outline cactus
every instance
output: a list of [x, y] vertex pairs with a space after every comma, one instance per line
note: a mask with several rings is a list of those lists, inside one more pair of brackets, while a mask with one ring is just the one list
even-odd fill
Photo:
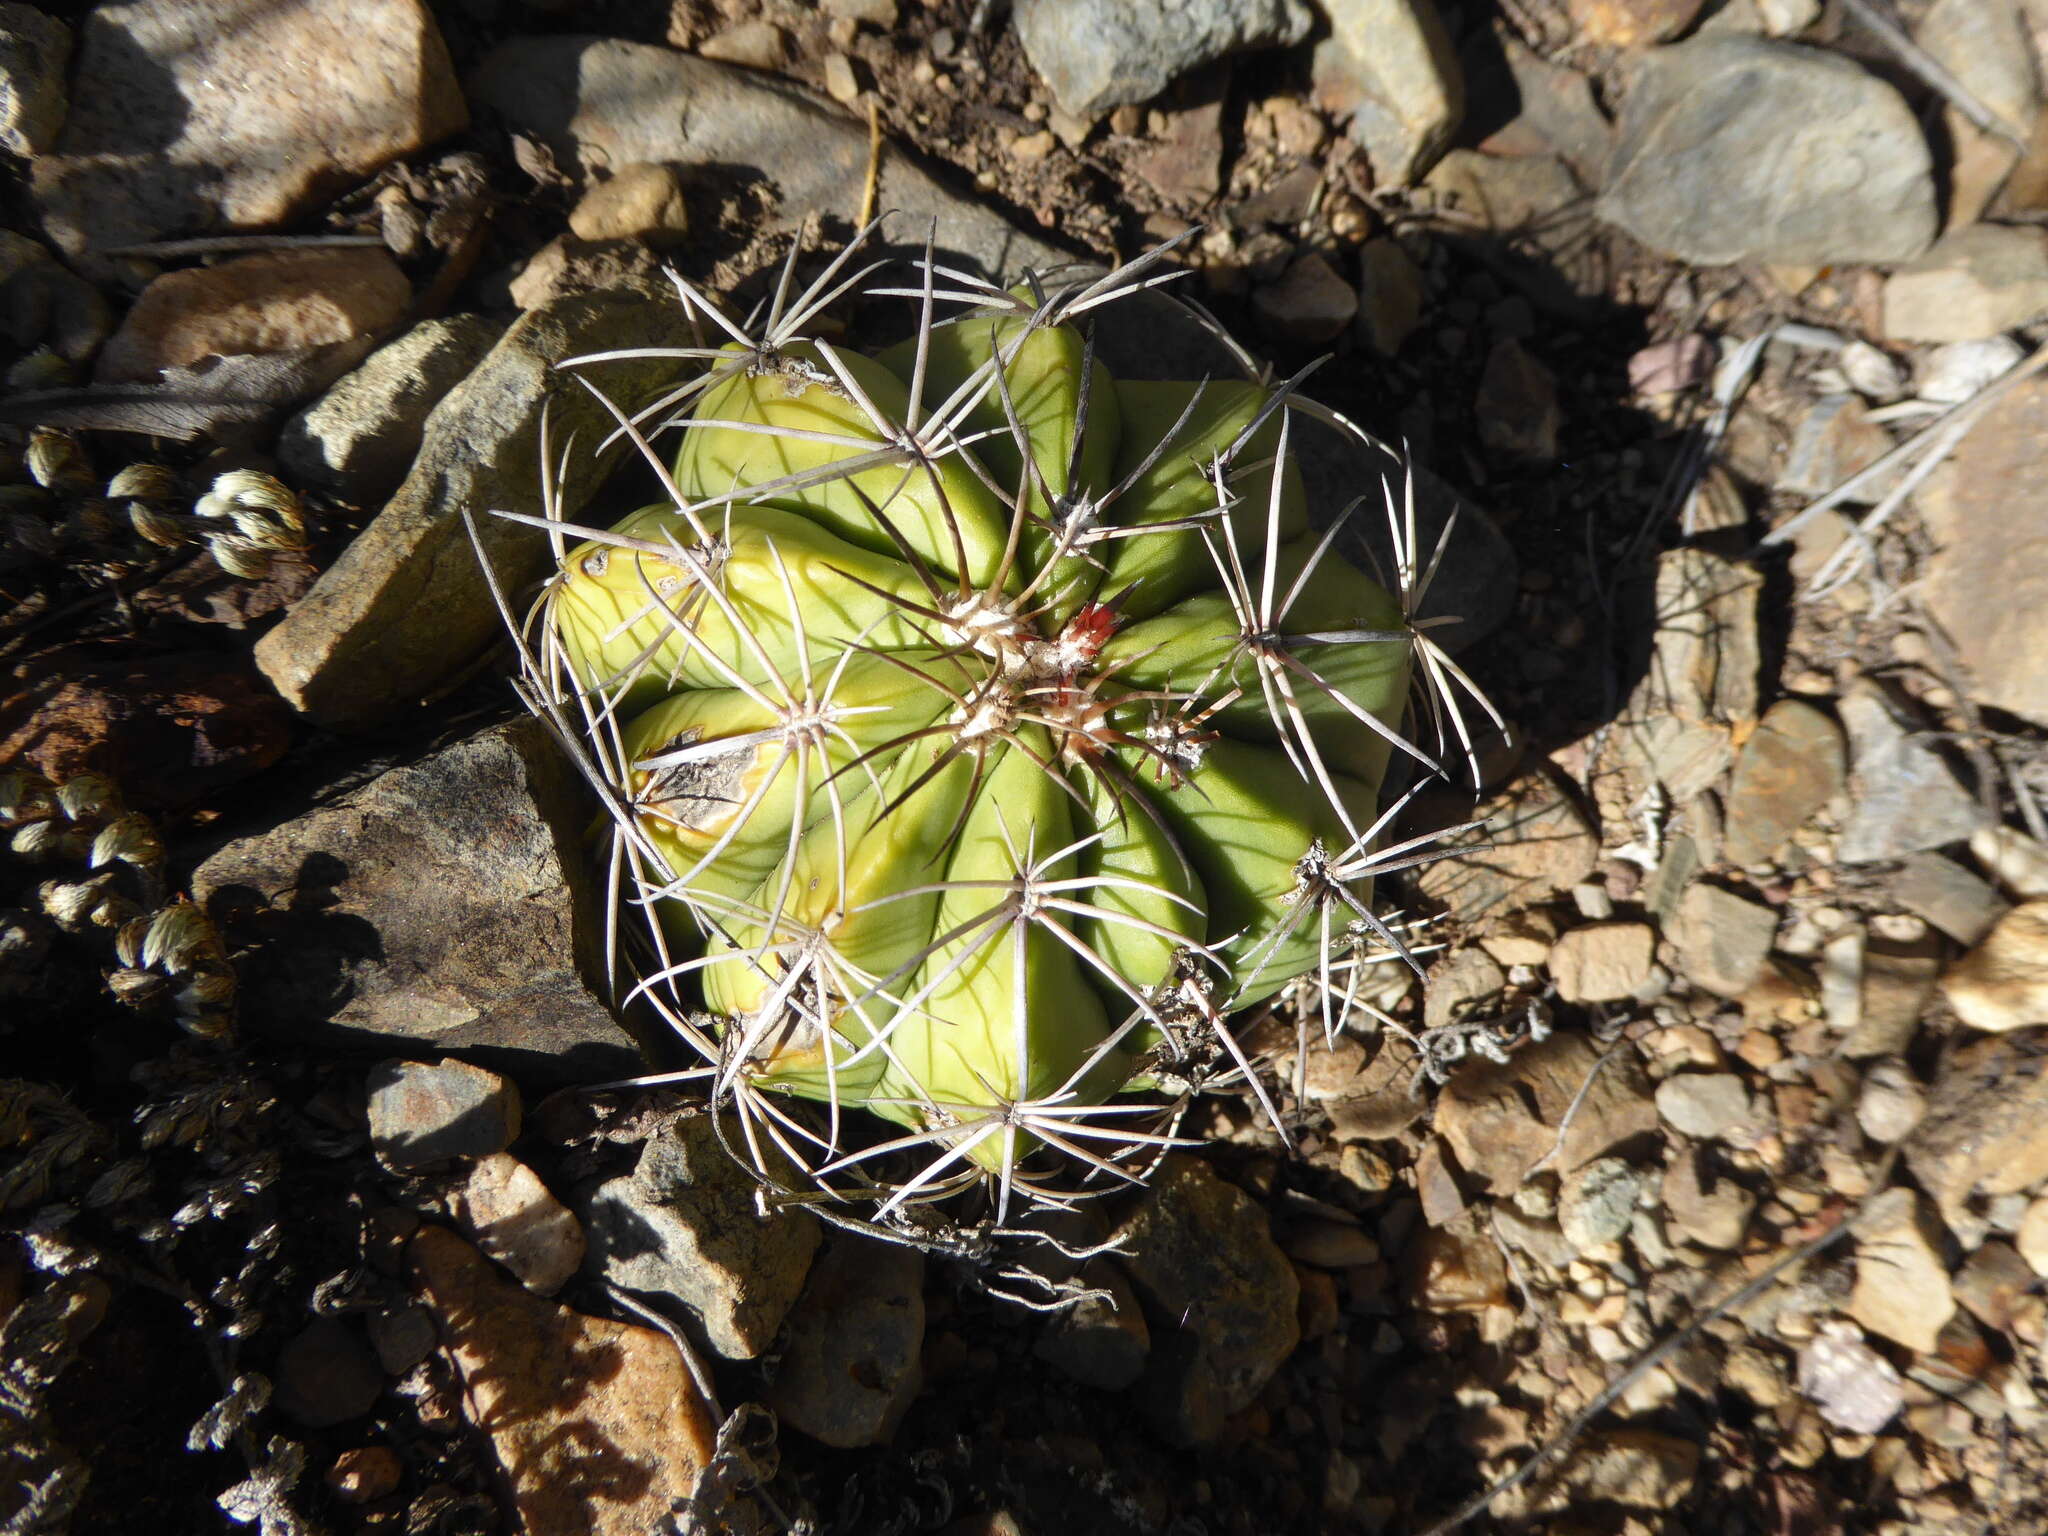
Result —
[[[1265, 376], [1173, 382], [1115, 379], [1095, 353], [1095, 312], [1163, 280], [1160, 252], [1104, 276], [1047, 272], [1005, 291], [924, 260], [911, 289], [882, 287], [880, 261], [854, 271], [867, 231], [797, 295], [791, 258], [763, 318], [742, 327], [679, 278], [681, 300], [723, 340], [675, 352], [678, 384], [617, 428], [659, 478], [664, 498], [607, 529], [570, 528], [547, 506], [559, 567], [522, 629], [528, 702], [555, 720], [610, 806], [611, 926], [633, 956], [630, 998], [654, 1006], [702, 1057], [713, 1093], [733, 1103], [761, 1166], [797, 1164], [824, 1188], [878, 1195], [885, 1211], [988, 1180], [1001, 1197], [1123, 1175], [1170, 1143], [1171, 1087], [1242, 1075], [1275, 1111], [1226, 1019], [1305, 976], [1319, 978], [1325, 1027], [1341, 1027], [1333, 969], [1365, 948], [1413, 959], [1370, 902], [1373, 876], [1426, 858], [1421, 840], [1388, 847], [1380, 786], [1397, 751], [1433, 775], [1453, 738], [1472, 753], [1459, 693], [1478, 697], [1415, 615], [1435, 562], [1415, 547], [1413, 494], [1390, 475], [1355, 505], [1313, 520], [1293, 454], [1303, 415], [1373, 440]], [[854, 293], [916, 300], [911, 339], [873, 357], [808, 334], [824, 307]], [[1383, 587], [1342, 553], [1351, 519], [1382, 502], [1396, 534], [1396, 567]], [[1402, 737], [1412, 681], [1421, 681], [1435, 751]], [[895, 1125], [864, 1132], [856, 1109]]]

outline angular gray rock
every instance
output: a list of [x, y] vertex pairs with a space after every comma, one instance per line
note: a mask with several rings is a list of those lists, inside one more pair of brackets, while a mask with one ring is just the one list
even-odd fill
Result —
[[1206, 1163], [1180, 1153], [1166, 1160], [1115, 1237], [1125, 1268], [1148, 1307], [1153, 1339], [1143, 1400], [1161, 1431], [1177, 1443], [1196, 1444], [1214, 1439], [1230, 1416], [1248, 1407], [1299, 1341], [1296, 1304], [1300, 1288], [1291, 1263], [1273, 1240], [1265, 1210], [1246, 1193], [1220, 1179]]
[[94, 7], [80, 29], [70, 112], [55, 150], [33, 166], [33, 190], [52, 239], [69, 254], [215, 228], [258, 228], [281, 224], [313, 198], [350, 186], [386, 164], [467, 126], [467, 112], [442, 39], [424, 0], [352, 0], [347, 6], [281, 5], [272, 0], [133, 0]]
[[1885, 263], [1910, 260], [1926, 249], [1937, 231], [1930, 150], [1910, 109], [1895, 89], [1842, 55], [1758, 38], [1708, 37], [1646, 53], [1623, 106], [1614, 153], [1603, 179], [1600, 215], [1661, 252], [1701, 265], [1750, 260], [1785, 263]]
[[1616, 1241], [1629, 1231], [1637, 1203], [1648, 1183], [1648, 1175], [1620, 1158], [1600, 1158], [1573, 1172], [1563, 1183], [1558, 1202], [1558, 1225], [1575, 1254]]
[[72, 49], [72, 32], [63, 22], [28, 4], [0, 3], [0, 151], [29, 158], [49, 150], [60, 132], [66, 112], [65, 76]]
[[596, 1187], [583, 1201], [591, 1268], [614, 1285], [675, 1300], [696, 1319], [709, 1346], [726, 1359], [753, 1359], [769, 1346], [801, 1292], [819, 1242], [819, 1224], [805, 1211], [787, 1208], [765, 1217], [756, 1206], [757, 1179], [722, 1147], [711, 1114], [693, 1114], [668, 1121], [644, 1146], [632, 1172]]
[[1349, 119], [1348, 135], [1365, 149], [1376, 181], [1403, 186], [1420, 178], [1443, 151], [1464, 115], [1465, 83], [1456, 51], [1433, 0], [1322, 0], [1331, 33], [1316, 46], [1313, 62], [1314, 89], [1319, 102], [1336, 116]]
[[1665, 1080], [1656, 1090], [1655, 1101], [1659, 1115], [1670, 1127], [1694, 1139], [1737, 1138], [1755, 1129], [1755, 1108], [1741, 1078], [1731, 1073], [1681, 1073]]
[[2011, 907], [1991, 885], [1944, 855], [1922, 852], [1907, 857], [1887, 882], [1887, 894], [1901, 909], [1918, 916], [1963, 945], [1974, 945]]
[[360, 503], [387, 494], [403, 480], [420, 445], [428, 415], [459, 384], [496, 341], [503, 327], [479, 314], [426, 320], [382, 347], [284, 426], [277, 453], [296, 485], [338, 492]]
[[[688, 331], [679, 305], [653, 304], [634, 296], [592, 295], [557, 301], [522, 317], [429, 416], [414, 466], [388, 504], [256, 649], [258, 664], [289, 703], [322, 724], [351, 730], [375, 725], [457, 675], [504, 631], [463, 519], [469, 513], [487, 558], [508, 592], [540, 576], [550, 559], [545, 532], [488, 515], [494, 509], [541, 513], [539, 428], [545, 405], [555, 444], [596, 444], [612, 431], [614, 419], [586, 389], [562, 387], [552, 365], [563, 358], [611, 348], [681, 346]], [[585, 373], [629, 412], [675, 376], [672, 359], [609, 363]], [[563, 487], [562, 514], [572, 520], [600, 489], [625, 443], [580, 462]]]
[[789, 1323], [785, 1343], [765, 1401], [786, 1425], [836, 1448], [886, 1444], [920, 1387], [925, 1308], [923, 1295], [924, 1255], [915, 1249], [850, 1234], [836, 1235], [816, 1263]]
[[1686, 889], [1667, 933], [1688, 981], [1721, 997], [1736, 998], [1748, 990], [1760, 976], [1778, 924], [1776, 910], [1723, 888], [1701, 882]]
[[398, 1059], [380, 1062], [370, 1070], [367, 1082], [367, 1109], [371, 1146], [380, 1161], [393, 1170], [406, 1172], [458, 1157], [480, 1158], [503, 1152], [518, 1136], [522, 1121], [522, 1100], [516, 1086], [495, 1072], [458, 1060], [429, 1063]]
[[[868, 157], [868, 127], [838, 108], [772, 78], [660, 47], [597, 37], [550, 36], [514, 38], [494, 49], [468, 78], [472, 99], [508, 126], [544, 142], [562, 167], [576, 167], [588, 180], [599, 167], [614, 170], [638, 162], [667, 162], [767, 184], [778, 200], [769, 228], [792, 228], [812, 214], [849, 221], [858, 214]], [[939, 247], [997, 273], [1064, 260], [1067, 254], [1020, 230], [979, 201], [961, 198], [930, 176], [907, 150], [893, 145], [883, 157], [877, 208], [897, 210], [897, 238], [921, 241], [929, 221], [937, 217]]]
[[1015, 0], [1012, 22], [1031, 66], [1047, 81], [1060, 108], [1076, 117], [1095, 118], [1118, 106], [1149, 101], [1179, 76], [1227, 54], [1293, 44], [1308, 36], [1314, 17], [1302, 0]]
[[240, 959], [242, 1017], [248, 1027], [287, 1041], [389, 1048], [402, 1043], [449, 1052], [553, 1082], [628, 1075], [640, 1060], [633, 1042], [582, 978], [596, 972], [596, 932], [580, 832], [591, 814], [555, 744], [537, 723], [523, 720], [489, 729], [409, 766], [396, 769], [272, 830], [232, 841], [201, 864], [193, 877], [193, 893], [225, 922]]
[[1983, 807], [1963, 788], [1942, 758], [1932, 748], [1914, 739], [1894, 704], [1873, 685], [1851, 689], [1841, 700], [1839, 712], [1851, 745], [1851, 812], [1837, 844], [1837, 856], [1844, 864], [1887, 860], [1961, 841], [1989, 819]]

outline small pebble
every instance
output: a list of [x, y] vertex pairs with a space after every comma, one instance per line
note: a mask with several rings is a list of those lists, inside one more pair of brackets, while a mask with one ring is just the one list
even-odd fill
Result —
[[396, 1453], [387, 1446], [368, 1446], [345, 1451], [338, 1456], [326, 1474], [327, 1485], [342, 1502], [355, 1505], [368, 1504], [395, 1491], [402, 1480], [403, 1465]]

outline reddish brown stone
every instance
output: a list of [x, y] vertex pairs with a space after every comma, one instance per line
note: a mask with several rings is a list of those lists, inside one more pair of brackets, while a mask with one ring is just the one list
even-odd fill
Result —
[[205, 653], [114, 659], [90, 647], [42, 653], [19, 668], [14, 691], [0, 701], [0, 759], [30, 767], [57, 781], [87, 770], [104, 774], [118, 783], [131, 803], [143, 807], [188, 805], [274, 764], [290, 743], [289, 711], [243, 662]]
[[713, 1451], [716, 1425], [676, 1344], [658, 1331], [582, 1315], [532, 1294], [502, 1276], [475, 1248], [445, 1228], [426, 1226], [409, 1245], [410, 1266], [416, 1290], [436, 1318], [442, 1342], [463, 1378], [465, 1417], [489, 1437], [526, 1532], [579, 1532], [586, 1536], [640, 1536], [663, 1523], [677, 1501], [688, 1498]]

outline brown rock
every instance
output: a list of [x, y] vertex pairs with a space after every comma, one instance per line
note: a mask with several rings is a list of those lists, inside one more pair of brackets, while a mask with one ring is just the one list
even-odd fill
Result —
[[1137, 1296], [1123, 1270], [1102, 1256], [1088, 1262], [1079, 1276], [1082, 1284], [1107, 1294], [1086, 1299], [1049, 1317], [1034, 1346], [1034, 1354], [1077, 1381], [1104, 1392], [1122, 1392], [1141, 1377], [1150, 1347], [1149, 1329]]
[[1757, 609], [1763, 581], [1759, 573], [1696, 547], [1671, 550], [1659, 558], [1655, 580], [1656, 636], [1648, 668], [1631, 699], [1630, 712], [1637, 719], [1653, 721], [1668, 714], [1679, 724], [1738, 724], [1758, 718], [1760, 661]]
[[753, 69], [776, 70], [783, 64], [787, 49], [786, 37], [772, 22], [757, 19], [736, 23], [711, 36], [698, 45], [697, 52], [703, 58]]
[[1607, 921], [1569, 930], [1551, 947], [1547, 964], [1560, 997], [1567, 1002], [1612, 1002], [1630, 998], [1650, 979], [1657, 937], [1647, 924]]
[[1733, 864], [1749, 866], [1770, 860], [1805, 822], [1843, 788], [1846, 777], [1846, 749], [1839, 725], [1814, 706], [1792, 698], [1773, 703], [1738, 753], [1728, 797], [1722, 853]]
[[1214, 197], [1221, 187], [1223, 146], [1221, 96], [1212, 89], [1205, 100], [1165, 114], [1161, 132], [1134, 159], [1132, 171], [1166, 200], [1198, 205]]
[[467, 125], [467, 111], [431, 13], [422, 0], [353, 0], [345, 6], [278, 4], [273, 0], [134, 0], [94, 7], [80, 29], [69, 116], [56, 151], [34, 164], [34, 190], [52, 237], [70, 253], [214, 228], [261, 228], [281, 224], [311, 203]]
[[437, 1319], [443, 1344], [463, 1378], [465, 1415], [489, 1440], [527, 1532], [574, 1532], [597, 1536], [642, 1536], [666, 1520], [677, 1501], [688, 1498], [713, 1451], [716, 1426], [675, 1343], [655, 1330], [583, 1316], [499, 1279], [486, 1258], [450, 1231], [429, 1225], [408, 1246], [414, 1286]]
[[1420, 324], [1427, 300], [1427, 291], [1422, 271], [1400, 245], [1391, 238], [1383, 237], [1366, 241], [1359, 251], [1360, 277], [1360, 305], [1355, 326], [1360, 340], [1381, 356], [1391, 359]]
[[524, 1108], [517, 1086], [496, 1073], [468, 1062], [453, 1060], [429, 1063], [395, 1059], [377, 1063], [368, 1074], [366, 1106], [370, 1140], [377, 1159], [393, 1171], [410, 1172], [455, 1158], [484, 1158], [503, 1152], [519, 1135]]
[[1708, 1249], [1729, 1250], [1739, 1248], [1757, 1204], [1756, 1196], [1712, 1165], [1705, 1147], [1678, 1148], [1667, 1168], [1662, 1190], [1668, 1220], [1676, 1236]]
[[369, 1504], [395, 1491], [402, 1480], [404, 1467], [396, 1452], [387, 1446], [377, 1445], [357, 1448], [342, 1452], [330, 1467], [325, 1478], [327, 1484], [344, 1503], [355, 1505]]
[[1893, 1187], [1874, 1196], [1856, 1221], [1856, 1279], [1847, 1310], [1861, 1326], [1921, 1353], [1933, 1350], [1944, 1326], [1956, 1312], [1933, 1210], [1917, 1191]]
[[1941, 985], [1950, 1003], [1965, 1023], [1986, 1031], [2003, 1031], [2048, 1022], [2048, 900], [2033, 900], [2014, 909], [2003, 917], [1968, 955], [1951, 968]]
[[1413, 1047], [1398, 1037], [1382, 1032], [1374, 1049], [1347, 1033], [1328, 1049], [1310, 1048], [1305, 1096], [1322, 1106], [1330, 1116], [1337, 1140], [1348, 1142], [1395, 1137], [1425, 1114], [1428, 1100], [1411, 1089], [1420, 1061]]
[[1921, 257], [1895, 270], [1884, 286], [1884, 329], [1887, 339], [1898, 341], [1948, 342], [1980, 340], [2027, 324], [2048, 310], [2048, 234], [2023, 226], [1973, 225], [1947, 234]]
[[1682, 1502], [1691, 1490], [1699, 1469], [1701, 1450], [1698, 1441], [1627, 1426], [1593, 1437], [1559, 1478], [1581, 1500], [1647, 1510], [1669, 1510]]
[[370, 1412], [383, 1389], [384, 1379], [358, 1328], [342, 1318], [330, 1317], [315, 1320], [286, 1343], [279, 1353], [276, 1369], [276, 1401], [282, 1412], [302, 1427], [315, 1429], [332, 1427]]
[[1686, 31], [1700, 11], [1704, 0], [1568, 0], [1567, 8], [1580, 40], [1604, 47], [1629, 48], [1667, 41]]
[[581, 240], [636, 239], [658, 248], [676, 244], [688, 235], [688, 211], [680, 179], [672, 166], [642, 162], [621, 167], [610, 178], [587, 189], [569, 216], [570, 231]]
[[1469, 1221], [1426, 1229], [1416, 1236], [1409, 1249], [1409, 1295], [1414, 1304], [1425, 1311], [1444, 1313], [1480, 1313], [1507, 1302], [1507, 1271], [1499, 1247]]
[[1312, 250], [1297, 255], [1277, 282], [1254, 289], [1253, 308], [1263, 325], [1294, 344], [1321, 347], [1350, 328], [1359, 306], [1357, 290], [1333, 269], [1325, 258]]
[[507, 292], [513, 303], [525, 311], [537, 310], [562, 299], [583, 295], [629, 296], [649, 305], [664, 303], [659, 261], [644, 243], [633, 239], [588, 240], [565, 234], [550, 241], [534, 254], [508, 284]]
[[2048, 1276], [2048, 1194], [2032, 1199], [2026, 1211], [2014, 1239], [2018, 1252], [2037, 1275]]
[[1496, 155], [1455, 148], [1431, 171], [1425, 183], [1440, 208], [1504, 236], [1527, 235], [1539, 241], [1550, 234], [1568, 208], [1583, 197], [1578, 182], [1562, 159], [1550, 154]]
[[0, 761], [32, 768], [58, 781], [86, 771], [102, 773], [119, 783], [132, 803], [143, 808], [190, 805], [276, 763], [291, 742], [290, 716], [244, 665], [209, 652], [102, 660], [92, 650], [73, 648], [44, 654], [23, 665], [24, 682], [0, 703]]
[[542, 1295], [552, 1295], [580, 1269], [585, 1255], [585, 1237], [578, 1219], [556, 1199], [536, 1173], [508, 1153], [500, 1152], [476, 1160], [448, 1199], [449, 1214], [486, 1255], [502, 1265], [531, 1290]]
[[167, 368], [192, 365], [206, 356], [273, 353], [320, 346], [381, 332], [397, 324], [411, 297], [410, 283], [391, 257], [381, 249], [311, 249], [245, 255], [210, 267], [169, 272], [149, 283], [101, 353], [94, 376], [102, 383], [151, 379]]
[[1961, 1234], [1981, 1230], [1981, 1221], [1967, 1209], [1973, 1195], [1993, 1196], [2028, 1191], [2048, 1178], [2048, 1059], [2035, 1036], [2010, 1033], [1972, 1041], [1953, 1053], [1929, 1090], [1927, 1115], [1904, 1144], [1904, 1157], [1916, 1180], [1939, 1205], [1944, 1219]]
[[2003, 1331], [2011, 1328], [2016, 1320], [2042, 1305], [2034, 1296], [2039, 1278], [2031, 1264], [2011, 1243], [1990, 1240], [1972, 1254], [1952, 1280], [1952, 1289], [1956, 1300], [1988, 1329]]
[[1298, 1286], [1291, 1264], [1272, 1239], [1264, 1209], [1245, 1192], [1220, 1180], [1205, 1162], [1177, 1153], [1168, 1158], [1115, 1238], [1126, 1269], [1148, 1306], [1153, 1327], [1146, 1402], [1161, 1430], [1180, 1444], [1213, 1440], [1229, 1417], [1249, 1406], [1299, 1341]]
[[1544, 902], [1587, 879], [1598, 864], [1600, 842], [1579, 807], [1545, 775], [1527, 775], [1474, 811], [1459, 816], [1485, 816], [1485, 825], [1451, 839], [1447, 846], [1472, 850], [1426, 865], [1417, 880], [1424, 893], [1467, 920], [1489, 913], [1501, 913]]
[[1638, 1059], [1626, 1048], [1609, 1056], [1585, 1094], [1559, 1147], [1559, 1131], [1564, 1115], [1602, 1055], [1582, 1035], [1561, 1033], [1515, 1052], [1508, 1063], [1474, 1062], [1464, 1067], [1438, 1098], [1436, 1127], [1465, 1171], [1486, 1183], [1493, 1194], [1511, 1194], [1532, 1167], [1558, 1146], [1558, 1155], [1547, 1165], [1563, 1175], [1658, 1129], [1659, 1119]]
[[1482, 375], [1475, 404], [1481, 440], [1490, 452], [1505, 459], [1541, 463], [1555, 459], [1563, 418], [1555, 379], [1550, 370], [1510, 336], [1495, 343]]
[[785, 1347], [766, 1401], [785, 1424], [831, 1446], [847, 1448], [887, 1443], [922, 1383], [921, 1354], [925, 1323], [923, 1255], [915, 1249], [843, 1233], [822, 1250], [788, 1322]]

